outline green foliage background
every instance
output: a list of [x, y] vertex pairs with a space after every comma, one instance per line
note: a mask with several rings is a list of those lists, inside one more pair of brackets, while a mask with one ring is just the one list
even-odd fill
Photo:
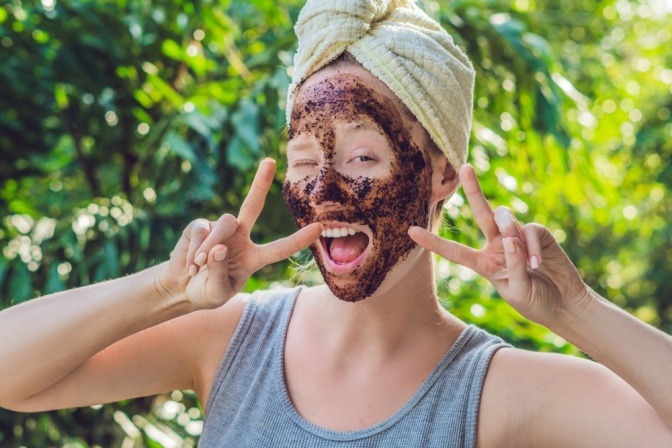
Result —
[[[7, 307], [33, 297], [126, 274], [165, 260], [186, 223], [199, 216], [214, 219], [223, 212], [236, 212], [262, 156], [278, 159], [278, 176], [253, 237], [266, 242], [294, 230], [280, 196], [285, 144], [284, 98], [296, 41], [291, 28], [302, 1], [177, 0], [158, 2], [147, 0], [8, 0], [0, 9], [0, 307]], [[670, 222], [672, 178], [672, 92], [670, 4], [661, 0], [640, 1], [520, 0], [509, 2], [481, 0], [425, 1], [418, 2], [445, 26], [470, 55], [478, 71], [471, 156], [491, 203], [511, 205], [522, 221], [538, 221], [551, 228], [590, 285], [606, 297], [667, 332], [672, 333], [672, 237]], [[190, 391], [89, 408], [23, 415], [0, 409], [0, 447], [194, 446], [200, 430], [201, 410]], [[499, 299], [489, 284], [463, 268], [439, 260], [437, 270], [445, 306], [465, 320], [479, 324], [522, 348], [578, 354], [577, 350], [543, 328], [526, 322]], [[446, 207], [444, 236], [477, 246], [482, 242], [463, 197], [458, 193]], [[283, 263], [261, 270], [246, 286], [249, 291], [291, 278], [291, 265]]]

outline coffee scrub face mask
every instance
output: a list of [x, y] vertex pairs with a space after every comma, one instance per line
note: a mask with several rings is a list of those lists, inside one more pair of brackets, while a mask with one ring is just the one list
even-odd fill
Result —
[[[379, 89], [372, 88], [370, 80], [352, 73], [336, 73], [314, 84], [303, 87], [294, 105], [289, 132], [290, 141], [302, 136], [316, 141], [322, 156], [312, 174], [291, 182], [287, 178], [283, 185], [284, 200], [296, 224], [301, 228], [313, 222], [321, 222], [326, 230], [311, 250], [326, 283], [334, 295], [343, 301], [355, 302], [369, 297], [377, 290], [392, 268], [407, 256], [415, 244], [406, 233], [410, 226], [428, 227], [431, 190], [431, 163], [428, 157], [411, 139], [411, 130], [406, 126], [395, 101]], [[385, 177], [349, 176], [336, 170], [336, 136], [338, 123], [366, 123], [379, 132], [391, 150], [389, 173]]]

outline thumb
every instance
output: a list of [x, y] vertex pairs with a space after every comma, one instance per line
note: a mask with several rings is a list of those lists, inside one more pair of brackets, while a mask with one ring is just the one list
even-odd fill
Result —
[[218, 244], [213, 246], [208, 255], [207, 262], [207, 267], [209, 274], [208, 279], [208, 283], [212, 282], [214, 288], [213, 292], [216, 294], [224, 293], [226, 289], [225, 285], [229, 285], [228, 270], [229, 265], [228, 260], [228, 248], [222, 244]]
[[469, 247], [454, 241], [446, 240], [423, 228], [417, 226], [413, 226], [409, 229], [408, 234], [412, 240], [422, 247], [441, 256], [445, 259], [453, 262], [473, 270], [482, 275], [477, 269], [476, 262], [476, 255], [477, 251]]
[[302, 228], [293, 234], [275, 241], [259, 246], [259, 255], [258, 266], [255, 266], [255, 271], [265, 266], [285, 259], [314, 243], [320, 237], [322, 230], [322, 225], [316, 222]]
[[527, 252], [523, 243], [518, 237], [507, 237], [502, 240], [504, 250], [509, 282], [507, 294], [513, 299], [518, 299], [525, 297], [531, 286], [530, 278], [527, 269]]

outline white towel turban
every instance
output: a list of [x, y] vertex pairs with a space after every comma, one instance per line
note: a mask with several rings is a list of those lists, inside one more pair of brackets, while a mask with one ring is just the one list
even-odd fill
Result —
[[459, 168], [466, 160], [473, 107], [473, 89], [475, 72], [468, 58], [455, 44], [451, 36], [435, 21], [430, 18], [411, 0], [308, 0], [298, 18], [295, 29], [298, 39], [298, 48], [294, 58], [292, 81], [289, 87], [286, 113], [289, 124], [298, 85], [347, 50], [361, 65], [389, 87], [412, 112], [454, 167]]

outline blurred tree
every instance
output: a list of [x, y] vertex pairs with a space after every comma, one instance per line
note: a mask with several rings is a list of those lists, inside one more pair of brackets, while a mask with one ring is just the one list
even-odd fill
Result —
[[[0, 200], [0, 308], [32, 297], [129, 273], [166, 259], [184, 225], [197, 216], [214, 219], [223, 212], [236, 212], [262, 155], [279, 161], [278, 177], [254, 234], [260, 242], [289, 233], [293, 227], [281, 201], [280, 186], [284, 165], [284, 100], [295, 41], [291, 26], [303, 2], [177, 0], [155, 3], [136, 0], [57, 0], [27, 1], [11, 0], [0, 7]], [[551, 228], [591, 285], [644, 320], [672, 332], [672, 292], [666, 282], [672, 272], [672, 237], [669, 229], [672, 144], [672, 71], [668, 52], [670, 7], [663, 2], [561, 0], [556, 2], [474, 0], [424, 1], [422, 7], [442, 22], [472, 58], [478, 71], [471, 158], [494, 205], [509, 204], [524, 221], [539, 221]], [[0, 410], [0, 446], [194, 446], [203, 416], [193, 393], [177, 391], [167, 395], [90, 408], [23, 415]], [[440, 260], [436, 266], [446, 307], [465, 320], [474, 322], [522, 347], [576, 353], [575, 349], [544, 329], [523, 320], [497, 297], [492, 287], [469, 271]], [[482, 241], [463, 197], [458, 193], [446, 206], [446, 236], [474, 246]], [[267, 287], [272, 281], [287, 282], [292, 267], [284, 263], [264, 269], [248, 282], [247, 290]]]

